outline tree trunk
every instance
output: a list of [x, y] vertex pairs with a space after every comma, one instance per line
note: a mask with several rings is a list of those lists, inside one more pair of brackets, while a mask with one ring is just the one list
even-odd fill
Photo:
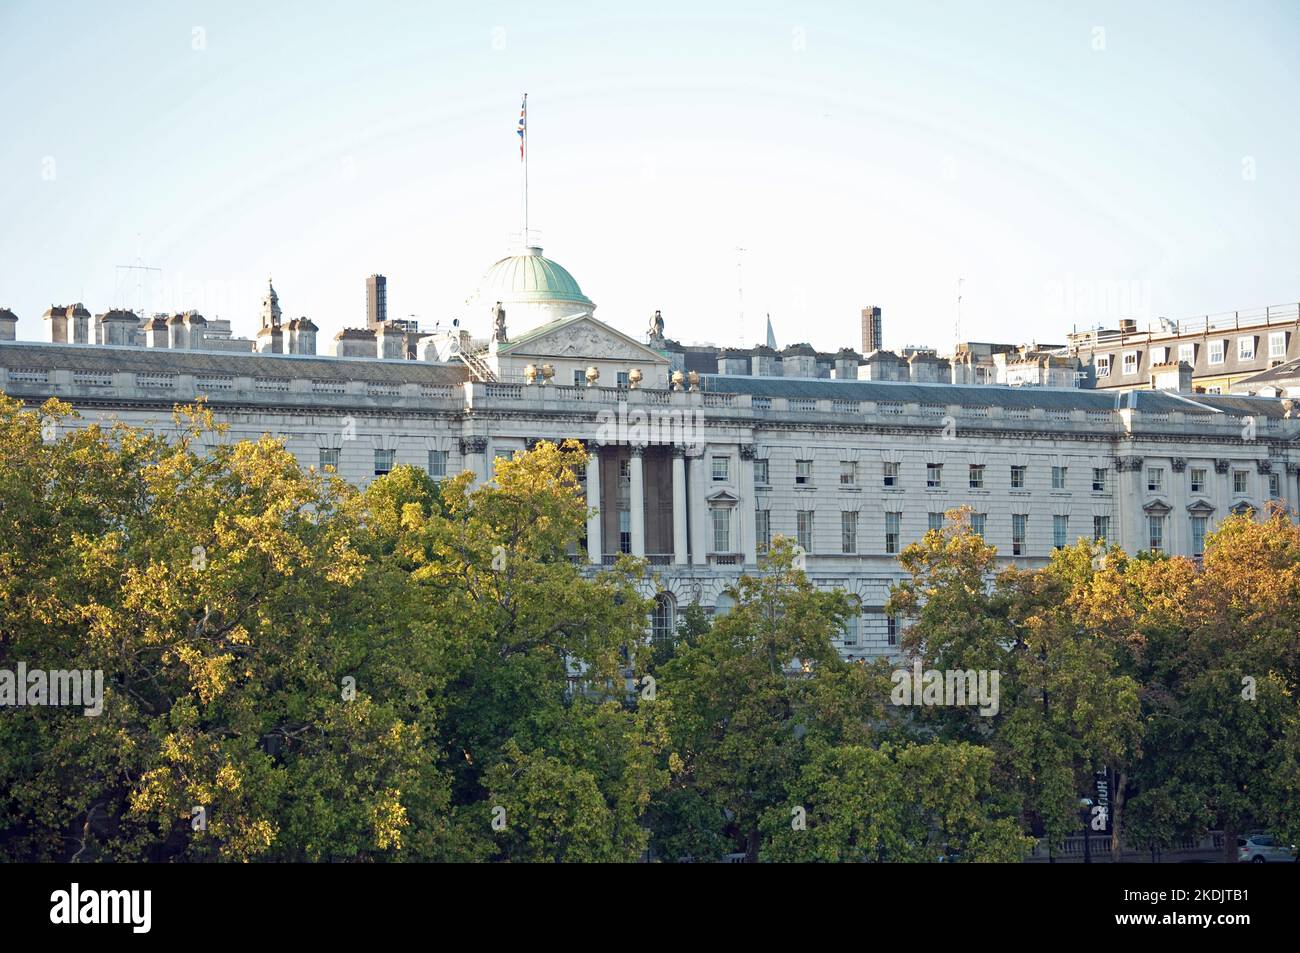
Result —
[[1120, 770], [1117, 774], [1115, 789], [1112, 793], [1111, 838], [1111, 861], [1115, 864], [1121, 863], [1122, 859], [1123, 847], [1121, 832], [1121, 817], [1125, 796], [1126, 774]]
[[759, 829], [752, 829], [747, 836], [746, 849], [746, 863], [757, 863], [759, 858], [759, 850], [761, 841]]
[[1232, 864], [1237, 862], [1237, 842], [1239, 833], [1234, 822], [1225, 822], [1222, 826], [1224, 838], [1223, 851], [1223, 862]]

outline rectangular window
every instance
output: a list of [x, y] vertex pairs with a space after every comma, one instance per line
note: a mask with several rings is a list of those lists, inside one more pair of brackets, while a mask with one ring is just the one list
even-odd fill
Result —
[[814, 510], [799, 510], [797, 514], [797, 544], [807, 553], [812, 551]]
[[857, 463], [853, 461], [840, 461], [840, 484], [844, 486], [852, 486], [856, 484]]
[[842, 554], [855, 554], [857, 550], [857, 531], [859, 514], [855, 511], [843, 511], [841, 514]]
[[626, 509], [618, 509], [619, 552], [624, 553], [631, 553], [630, 532], [630, 511]]
[[327, 467], [333, 468], [337, 472], [339, 464], [340, 453], [340, 449], [332, 449], [322, 448], [319, 453], [319, 468], [323, 473]]
[[1138, 367], [1138, 353], [1134, 351], [1123, 352], [1123, 374], [1128, 375], [1137, 373]]
[[1205, 548], [1205, 538], [1207, 530], [1207, 517], [1203, 516], [1191, 516], [1192, 555], [1197, 556], [1203, 556]]
[[887, 645], [896, 645], [898, 631], [897, 618], [891, 614], [886, 617]]
[[1238, 338], [1238, 360], [1243, 361], [1249, 361], [1254, 359], [1255, 353], [1255, 341], [1254, 336], [1243, 336]]
[[1222, 340], [1214, 340], [1209, 342], [1208, 363], [1212, 365], [1220, 365], [1224, 363], [1225, 353], [1225, 342]]
[[970, 518], [971, 520], [971, 531], [982, 539], [985, 535], [986, 521], [986, 514], [982, 513], [972, 513]]
[[1098, 379], [1110, 377], [1111, 367], [1111, 359], [1109, 355], [1104, 356], [1099, 356], [1095, 358], [1096, 375]]
[[1165, 362], [1168, 351], [1168, 347], [1154, 347], [1150, 349], [1149, 360], [1152, 367], [1156, 366]]
[[812, 460], [796, 460], [796, 474], [795, 481], [796, 485], [812, 485], [813, 465]]
[[942, 464], [927, 463], [927, 487], [936, 488], [942, 486]]
[[427, 473], [430, 477], [436, 480], [440, 480], [446, 477], [446, 473], [448, 452], [444, 450], [429, 450], [428, 455]]
[[766, 552], [771, 548], [770, 510], [756, 510], [755, 515], [756, 547], [759, 552]]
[[1068, 545], [1068, 515], [1053, 515], [1053, 544], [1055, 548], [1062, 548]]
[[616, 373], [616, 386], [621, 389], [624, 389], [628, 388], [630, 382], [629, 377], [629, 372], [620, 371]]
[[1191, 468], [1190, 473], [1190, 482], [1191, 492], [1196, 493], [1201, 493], [1205, 492], [1207, 472], [1205, 468]]
[[975, 465], [973, 464], [969, 466], [969, 487], [975, 489], [979, 489], [984, 487], [984, 475], [985, 469], [984, 465]]
[[928, 515], [928, 530], [933, 531], [942, 531], [944, 524], [945, 516], [943, 512], [930, 512]]
[[1013, 556], [1021, 556], [1025, 554], [1027, 543], [1027, 514], [1012, 514], [1012, 544]]
[[1248, 494], [1248, 471], [1242, 470], [1233, 470], [1233, 493], [1239, 495], [1244, 495]]
[[1165, 517], [1162, 515], [1152, 514], [1148, 516], [1150, 544], [1150, 550], [1153, 552], [1162, 552], [1164, 547], [1163, 545], [1164, 535], [1164, 525]]
[[1147, 483], [1149, 492], [1163, 492], [1163, 467], [1149, 467], [1147, 470]]
[[714, 551], [718, 553], [727, 553], [731, 552], [730, 535], [730, 520], [731, 512], [730, 508], [717, 507], [712, 510], [713, 543]]
[[754, 477], [756, 485], [769, 485], [769, 471], [768, 460], [764, 459], [756, 459], [754, 462]]
[[1057, 490], [1062, 490], [1066, 489], [1066, 481], [1067, 467], [1063, 466], [1052, 466], [1052, 489]]
[[1092, 470], [1092, 490], [1095, 492], [1105, 492], [1107, 483], [1107, 468], [1103, 467], [1094, 467]]
[[1194, 366], [1195, 360], [1195, 344], [1189, 343], [1179, 345], [1179, 360]]
[[395, 450], [386, 450], [376, 449], [374, 452], [374, 476], [380, 476], [388, 474], [393, 468], [395, 457]]
[[1011, 487], [1014, 489], [1020, 489], [1025, 487], [1027, 466], [1011, 466]]
[[573, 385], [576, 387], [584, 386], [585, 382], [585, 371], [576, 368], [573, 372]]
[[729, 468], [730, 458], [726, 456], [714, 456], [712, 459], [712, 478], [713, 482], [726, 482], [729, 478]]
[[1101, 542], [1109, 540], [1109, 516], [1093, 516], [1093, 534], [1094, 540]]
[[886, 554], [897, 554], [899, 550], [899, 542], [901, 518], [901, 514], [897, 512], [885, 512], [885, 537], [884, 541]]
[[1276, 359], [1284, 358], [1286, 354], [1286, 332], [1282, 331], [1278, 331], [1269, 333], [1269, 359]]
[[1268, 473], [1269, 498], [1273, 500], [1279, 499], [1281, 495], [1281, 491], [1280, 474], [1276, 473]]
[[883, 465], [883, 485], [886, 487], [894, 487], [898, 485], [900, 464], [896, 462], [885, 462]]

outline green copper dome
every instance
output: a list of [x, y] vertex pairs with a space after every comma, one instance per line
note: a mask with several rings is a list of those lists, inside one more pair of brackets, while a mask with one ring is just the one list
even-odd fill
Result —
[[503, 258], [491, 266], [480, 281], [475, 297], [487, 306], [498, 300], [509, 310], [510, 303], [532, 305], [560, 304], [573, 305], [585, 310], [593, 310], [595, 306], [582, 292], [577, 282], [565, 268], [542, 256], [542, 248], [529, 246], [523, 254]]

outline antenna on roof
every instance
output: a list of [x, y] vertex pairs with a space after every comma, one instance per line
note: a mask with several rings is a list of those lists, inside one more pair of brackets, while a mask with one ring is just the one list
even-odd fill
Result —
[[160, 268], [143, 265], [139, 232], [137, 238], [137, 254], [134, 265], [116, 265], [117, 282], [116, 297], [120, 306], [126, 309], [126, 300], [124, 292], [124, 283], [132, 276], [122, 272], [135, 272], [137, 306], [136, 315], [141, 318], [145, 317], [144, 303], [143, 280], [146, 272], [152, 272], [161, 277], [162, 272]]
[[745, 347], [745, 324], [743, 290], [743, 254], [747, 252], [745, 248], [737, 246], [735, 250], [737, 254], [737, 268], [739, 319], [739, 346]]
[[964, 278], [958, 277], [957, 282], [956, 313], [955, 336], [955, 343], [960, 342], [961, 338], [961, 318], [962, 296], [962, 287], [964, 282]]

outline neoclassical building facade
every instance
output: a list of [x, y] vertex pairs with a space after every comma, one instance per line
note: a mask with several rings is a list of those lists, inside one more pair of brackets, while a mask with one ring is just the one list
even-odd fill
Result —
[[[597, 568], [627, 553], [647, 559], [659, 597], [653, 625], [661, 631], [691, 601], [720, 613], [731, 605], [727, 587], [752, 570], [776, 534], [793, 537], [806, 554], [806, 569], [815, 584], [850, 592], [859, 610], [839, 638], [847, 657], [894, 654], [900, 625], [883, 612], [889, 589], [902, 575], [896, 555], [957, 507], [971, 507], [973, 523], [1008, 565], [1042, 566], [1055, 548], [1086, 538], [1191, 557], [1202, 553], [1205, 537], [1227, 513], [1300, 503], [1300, 418], [1286, 399], [1150, 392], [686, 372], [677, 367], [653, 330], [644, 344], [584, 313], [553, 318], [512, 338], [502, 335], [471, 362], [427, 348], [423, 360], [0, 340], [0, 390], [34, 408], [51, 395], [73, 404], [84, 423], [116, 421], [168, 431], [172, 406], [204, 396], [235, 439], [278, 435], [305, 467], [331, 467], [360, 486], [402, 463], [420, 467], [438, 479], [468, 469], [478, 481], [491, 480], [494, 462], [542, 439], [584, 441], [590, 452], [584, 485], [592, 511], [578, 558]], [[527, 272], [527, 295], [533, 304], [545, 296], [537, 272]], [[561, 289], [565, 308], [581, 294], [568, 276]]]

